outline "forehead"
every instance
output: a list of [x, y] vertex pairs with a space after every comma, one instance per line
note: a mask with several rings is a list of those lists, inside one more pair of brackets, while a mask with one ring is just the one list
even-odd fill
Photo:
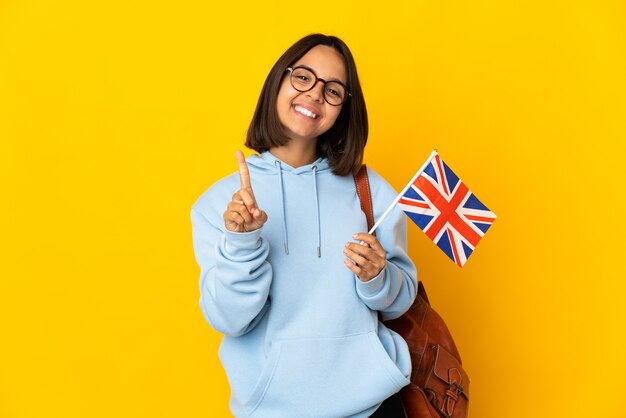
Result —
[[347, 84], [347, 79], [346, 68], [343, 57], [334, 48], [324, 45], [317, 45], [310, 50], [303, 56], [299, 60], [294, 63], [294, 67], [301, 65], [306, 66], [314, 70], [317, 76], [324, 79], [337, 79]]

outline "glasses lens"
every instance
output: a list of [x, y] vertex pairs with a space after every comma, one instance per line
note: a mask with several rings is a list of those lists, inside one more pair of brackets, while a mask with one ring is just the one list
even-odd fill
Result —
[[302, 68], [297, 68], [293, 70], [291, 77], [291, 82], [294, 88], [299, 91], [307, 91], [311, 89], [315, 83], [316, 79], [315, 75], [310, 71], [306, 69]]
[[324, 93], [326, 101], [330, 104], [334, 105], [338, 105], [344, 102], [347, 94], [344, 86], [336, 82], [326, 82]]

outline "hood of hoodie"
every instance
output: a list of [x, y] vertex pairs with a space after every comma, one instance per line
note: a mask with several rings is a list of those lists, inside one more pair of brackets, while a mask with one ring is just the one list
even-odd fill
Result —
[[294, 175], [314, 175], [314, 167], [318, 175], [326, 172], [330, 172], [330, 167], [327, 158], [319, 158], [310, 164], [295, 168], [291, 166], [272, 154], [270, 151], [266, 151], [258, 155], [254, 154], [247, 158], [247, 161], [250, 171], [254, 173], [264, 173], [268, 174], [273, 173], [277, 173], [279, 169], [283, 172], [288, 172]]

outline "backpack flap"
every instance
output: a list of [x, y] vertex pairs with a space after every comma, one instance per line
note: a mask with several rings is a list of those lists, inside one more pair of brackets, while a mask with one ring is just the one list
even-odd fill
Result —
[[433, 355], [432, 374], [426, 379], [424, 390], [429, 396], [431, 401], [445, 417], [461, 418], [466, 416], [470, 382], [469, 377], [457, 359], [445, 349], [438, 345], [434, 345], [431, 347]]

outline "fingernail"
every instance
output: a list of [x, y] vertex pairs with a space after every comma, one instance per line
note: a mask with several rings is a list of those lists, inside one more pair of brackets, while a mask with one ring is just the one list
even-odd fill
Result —
[[353, 237], [354, 238], [356, 239], [357, 238], [357, 234], [354, 234]]

